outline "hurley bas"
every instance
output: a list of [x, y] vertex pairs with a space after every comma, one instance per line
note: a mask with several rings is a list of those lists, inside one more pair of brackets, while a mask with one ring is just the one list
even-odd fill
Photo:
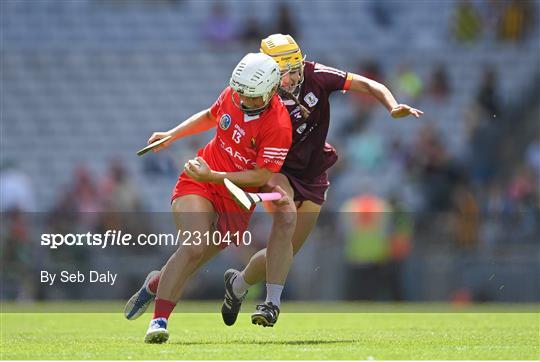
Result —
[[113, 286], [115, 282], [118, 275], [117, 273], [111, 273], [110, 271], [102, 272], [91, 270], [86, 274], [81, 272], [82, 271], [70, 272], [65, 270], [58, 273], [51, 273], [45, 270], [41, 270], [40, 275], [40, 282], [45, 283], [51, 286], [56, 282], [65, 283], [104, 283]]

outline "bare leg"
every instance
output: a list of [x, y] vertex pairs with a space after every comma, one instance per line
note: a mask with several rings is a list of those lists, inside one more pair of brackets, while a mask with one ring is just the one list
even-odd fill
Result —
[[[175, 302], [179, 300], [187, 281], [200, 265], [206, 255], [207, 257], [212, 256], [212, 247], [202, 243], [199, 245], [180, 245], [173, 255], [169, 259], [162, 269], [157, 292], [157, 298]], [[203, 233], [212, 229], [212, 225], [215, 215], [213, 206], [209, 200], [197, 195], [187, 195], [175, 199], [172, 206], [176, 225], [179, 230], [193, 233], [196, 231]]]
[[[293, 253], [296, 254], [300, 249], [316, 224], [321, 208], [321, 206], [310, 201], [304, 201], [299, 209], [297, 209], [297, 221], [292, 240]], [[263, 280], [264, 280], [266, 272], [266, 249], [263, 249], [253, 255], [248, 264], [243, 271], [245, 281], [249, 284], [255, 284]]]
[[[193, 272], [193, 274], [197, 271], [204, 265], [222, 251], [223, 249], [218, 245], [211, 244], [209, 247], [205, 248], [205, 251], [203, 256], [196, 268]], [[159, 276], [163, 271], [164, 266], [160, 271]]]
[[[296, 223], [296, 206], [291, 202], [290, 204], [281, 206], [273, 205], [273, 223], [272, 228], [267, 246], [266, 259], [266, 279], [268, 284], [284, 285], [288, 273], [293, 260], [293, 249], [291, 241], [294, 231]], [[273, 189], [277, 184], [284, 190], [292, 201], [294, 192], [287, 179], [283, 174], [275, 174], [267, 185]]]

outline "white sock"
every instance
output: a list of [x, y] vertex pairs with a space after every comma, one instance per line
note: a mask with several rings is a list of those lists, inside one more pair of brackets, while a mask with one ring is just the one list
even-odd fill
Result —
[[242, 271], [234, 280], [232, 285], [233, 291], [236, 296], [240, 298], [244, 295], [251, 285], [246, 282], [244, 278], [244, 272]]
[[267, 296], [265, 301], [266, 303], [270, 302], [276, 306], [278, 307], [280, 306], [280, 302], [281, 294], [283, 290], [284, 286], [282, 285], [274, 284], [270, 284], [266, 283], [267, 291]]

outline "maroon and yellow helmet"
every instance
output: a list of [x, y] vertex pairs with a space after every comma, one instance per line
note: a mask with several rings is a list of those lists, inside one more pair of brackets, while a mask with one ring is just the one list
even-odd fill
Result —
[[272, 57], [278, 64], [282, 73], [283, 73], [298, 69], [303, 70], [303, 61], [304, 59], [301, 51], [297, 43], [290, 35], [277, 34], [273, 34], [262, 40], [260, 51]]

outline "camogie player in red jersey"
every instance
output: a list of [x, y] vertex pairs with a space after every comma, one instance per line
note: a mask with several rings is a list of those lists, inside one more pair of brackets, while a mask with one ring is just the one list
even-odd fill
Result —
[[[231, 197], [223, 184], [225, 177], [247, 190], [255, 191], [265, 184], [281, 169], [291, 143], [292, 128], [288, 112], [277, 94], [280, 81], [280, 70], [278, 64], [269, 56], [262, 53], [252, 53], [245, 56], [235, 68], [230, 79], [230, 86], [223, 91], [212, 107], [195, 114], [170, 131], [154, 133], [147, 142], [151, 143], [168, 136], [173, 137], [156, 150], [166, 147], [175, 140], [216, 127], [216, 135], [198, 154], [196, 158], [187, 162], [173, 191], [172, 207], [177, 228], [183, 232], [187, 232], [194, 238], [193, 242], [180, 245], [161, 270], [149, 273], [143, 286], [126, 304], [125, 314], [128, 319], [134, 319], [141, 315], [151, 301], [155, 298], [155, 311], [145, 338], [146, 343], [164, 343], [168, 338], [167, 324], [169, 317], [180, 298], [185, 284], [193, 273], [232, 241], [238, 244], [248, 225], [252, 211], [243, 211]], [[291, 235], [281, 233], [278, 242], [269, 241], [268, 250], [272, 249], [274, 261], [269, 260], [269, 271], [272, 263], [277, 265], [267, 277], [274, 283], [283, 285], [289, 267], [284, 267], [280, 252], [287, 249], [284, 245], [290, 244]], [[279, 200], [279, 204], [287, 204], [286, 196]], [[216, 243], [216, 232], [220, 239]]]

